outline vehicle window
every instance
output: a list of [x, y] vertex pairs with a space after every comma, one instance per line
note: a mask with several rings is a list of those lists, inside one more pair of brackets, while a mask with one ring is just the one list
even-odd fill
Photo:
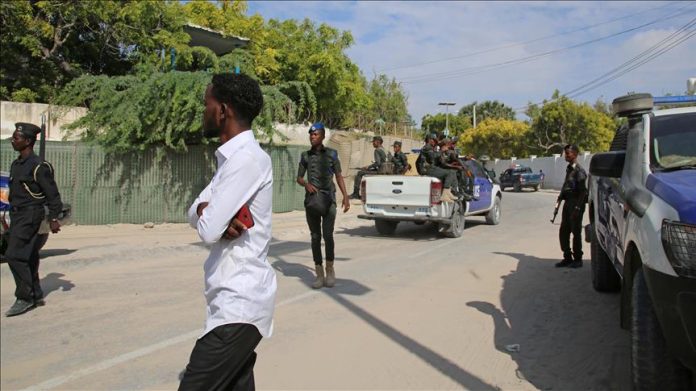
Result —
[[689, 113], [655, 117], [651, 118], [650, 157], [650, 162], [653, 170], [677, 169], [691, 167], [696, 167], [696, 125], [696, 113]]
[[486, 177], [486, 175], [484, 171], [482, 166], [478, 162], [469, 160], [465, 162], [471, 171], [474, 173], [475, 177]]
[[512, 170], [508, 169], [504, 171], [502, 175], [506, 176], [510, 174], [512, 172], [510, 171]]
[[530, 173], [532, 172], [531, 168], [527, 167], [523, 168], [515, 169], [514, 172], [516, 174], [526, 173]]

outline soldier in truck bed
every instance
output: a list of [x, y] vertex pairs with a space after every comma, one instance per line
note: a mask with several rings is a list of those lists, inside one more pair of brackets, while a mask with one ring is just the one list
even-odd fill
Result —
[[394, 173], [398, 175], [402, 175], [406, 173], [411, 167], [409, 163], [408, 164], [408, 159], [406, 155], [401, 151], [402, 143], [399, 141], [394, 141], [393, 145], [394, 153], [392, 159], [394, 166]]
[[417, 161], [417, 169], [420, 175], [425, 175], [437, 178], [443, 183], [442, 201], [447, 202], [454, 202], [456, 199], [451, 190], [452, 186], [456, 185], [457, 180], [455, 171], [447, 170], [437, 165], [440, 159], [440, 152], [436, 151], [435, 149], [437, 145], [437, 134], [426, 135], [426, 144], [421, 150], [420, 154]]
[[374, 149], [374, 159], [371, 165], [361, 168], [356, 175], [354, 183], [354, 190], [349, 199], [360, 199], [359, 189], [360, 191], [360, 184], [364, 175], [377, 173], [383, 163], [387, 161], [387, 154], [382, 146], [383, 140], [381, 136], [374, 136], [372, 142]]

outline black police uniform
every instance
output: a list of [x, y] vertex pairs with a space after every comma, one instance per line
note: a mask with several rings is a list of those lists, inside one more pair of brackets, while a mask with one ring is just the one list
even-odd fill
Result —
[[373, 174], [379, 171], [382, 164], [387, 161], [387, 156], [384, 147], [380, 146], [374, 149], [374, 162], [368, 166], [366, 170], [361, 170], [356, 174], [356, 178], [354, 182], [354, 189], [351, 198], [359, 198], [359, 194], [360, 184], [364, 175], [369, 174]]
[[[559, 201], [564, 201], [561, 225], [559, 232], [559, 237], [560, 245], [564, 255], [564, 261], [557, 266], [573, 265], [570, 263], [575, 261], [575, 266], [581, 266], [583, 253], [582, 248], [582, 239], [581, 235], [582, 227], [582, 221], [587, 199], [587, 174], [583, 167], [576, 163], [567, 166], [565, 179], [559, 197]], [[571, 252], [570, 239], [571, 232], [573, 235], [572, 250]]]
[[399, 152], [394, 154], [392, 160], [394, 164], [394, 173], [397, 174], [404, 174], [408, 169], [408, 160], [407, 155], [402, 152], [401, 151]]
[[[457, 179], [455, 170], [445, 169], [439, 166], [442, 158], [441, 156], [441, 152], [435, 151], [432, 146], [426, 145], [421, 151], [422, 160], [421, 162], [421, 170], [423, 170], [425, 175], [431, 176], [437, 178], [443, 182], [443, 187], [446, 189], [450, 189], [456, 185]], [[418, 160], [421, 160], [420, 156]]]
[[[320, 191], [329, 194], [333, 201], [326, 216], [317, 215], [306, 208], [306, 217], [311, 235], [311, 244], [314, 263], [318, 266], [322, 264], [321, 240], [323, 235], [325, 245], [326, 261], [334, 262], [334, 243], [333, 234], [336, 215], [336, 191], [332, 176], [341, 174], [341, 167], [337, 151], [322, 145], [317, 150], [311, 149], [302, 153], [299, 165], [297, 177], [302, 178], [307, 174], [307, 182], [313, 185]], [[310, 193], [306, 192], [306, 198]]]
[[[40, 239], [38, 233], [42, 221], [46, 218], [50, 220], [57, 219], [62, 208], [62, 203], [54, 177], [53, 167], [38, 156], [33, 152], [25, 158], [20, 157], [13, 162], [10, 169], [9, 192], [11, 226], [9, 232], [8, 247], [5, 254], [16, 284], [15, 296], [19, 299], [31, 302], [41, 300], [43, 296], [38, 275]], [[45, 210], [44, 205], [48, 206], [48, 216]]]

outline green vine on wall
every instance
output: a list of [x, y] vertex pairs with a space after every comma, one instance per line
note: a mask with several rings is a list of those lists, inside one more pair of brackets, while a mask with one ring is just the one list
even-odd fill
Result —
[[[153, 72], [136, 75], [110, 77], [86, 75], [76, 79], [67, 85], [53, 103], [66, 106], [82, 106], [89, 109], [88, 114], [67, 126], [70, 133], [81, 131], [81, 137], [86, 141], [97, 142], [110, 152], [142, 151], [154, 147], [158, 147], [181, 152], [187, 150], [187, 145], [205, 144], [209, 141], [202, 137], [202, 101], [205, 89], [211, 79], [211, 74], [206, 72], [184, 72], [175, 71], [165, 73]], [[292, 82], [277, 86], [261, 86], [264, 97], [264, 108], [251, 127], [261, 142], [272, 143], [274, 136], [285, 139], [275, 128], [274, 123], [292, 123], [299, 119], [307, 119], [316, 109], [316, 99], [309, 85], [303, 82]]]

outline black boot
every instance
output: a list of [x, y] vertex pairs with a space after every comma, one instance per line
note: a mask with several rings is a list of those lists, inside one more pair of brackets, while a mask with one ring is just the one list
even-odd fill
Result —
[[564, 260], [555, 264], [555, 267], [569, 267], [574, 263], [572, 260], [568, 259], [564, 259]]

